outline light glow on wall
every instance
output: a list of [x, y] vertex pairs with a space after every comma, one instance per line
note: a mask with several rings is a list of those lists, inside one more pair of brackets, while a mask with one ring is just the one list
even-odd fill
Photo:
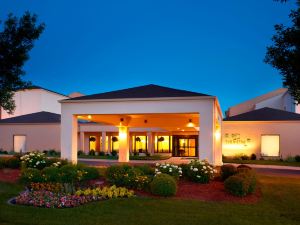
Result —
[[279, 135], [262, 135], [261, 138], [261, 152], [262, 156], [279, 156], [279, 145], [280, 139]]

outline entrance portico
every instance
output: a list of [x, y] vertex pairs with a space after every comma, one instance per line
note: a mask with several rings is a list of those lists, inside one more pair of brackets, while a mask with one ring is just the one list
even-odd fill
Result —
[[[69, 99], [60, 101], [62, 105], [61, 134], [61, 156], [76, 163], [78, 147], [77, 141], [78, 135], [78, 120], [86, 120], [106, 126], [111, 126], [118, 130], [119, 158], [119, 162], [128, 162], [130, 151], [130, 134], [131, 130], [143, 129], [147, 131], [145, 134], [148, 140], [147, 145], [148, 149], [153, 150], [153, 135], [151, 135], [151, 129], [159, 129], [163, 132], [175, 133], [184, 135], [190, 132], [196, 133], [198, 140], [197, 158], [206, 159], [211, 163], [218, 165], [222, 164], [221, 142], [220, 137], [222, 116], [220, 108], [216, 97], [196, 93], [161, 87], [154, 85], [149, 85], [140, 87], [113, 92]], [[105, 129], [101, 135], [103, 141], [106, 134]], [[102, 145], [103, 151], [106, 146]]]

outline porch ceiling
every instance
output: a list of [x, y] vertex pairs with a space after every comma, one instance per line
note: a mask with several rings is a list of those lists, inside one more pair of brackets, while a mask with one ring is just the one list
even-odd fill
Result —
[[158, 127], [170, 131], [199, 131], [199, 114], [195, 113], [189, 113], [187, 114], [136, 114], [114, 115], [98, 115], [100, 114], [92, 115], [77, 115], [77, 119], [85, 120], [93, 122], [116, 126], [141, 127]]

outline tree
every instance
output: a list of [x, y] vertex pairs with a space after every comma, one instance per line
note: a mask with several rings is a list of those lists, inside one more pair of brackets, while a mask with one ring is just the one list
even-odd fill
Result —
[[[272, 65], [275, 68], [279, 70], [283, 78], [283, 86], [287, 87], [290, 93], [294, 98], [299, 105], [300, 102], [300, 0], [297, 0], [297, 10], [292, 10], [289, 16], [292, 22], [292, 27], [287, 27], [281, 24], [275, 25], [275, 29], [276, 33], [272, 38], [273, 44], [272, 46], [267, 47], [267, 52], [265, 58], [265, 62]], [[278, 0], [277, 1], [285, 2], [288, 0]]]
[[9, 113], [13, 113], [15, 107], [15, 103], [13, 99], [14, 94], [18, 89], [22, 89], [27, 88], [32, 84], [23, 80], [22, 77], [25, 73], [23, 69], [24, 64], [29, 58], [29, 52], [34, 46], [33, 44], [35, 40], [37, 40], [43, 31], [45, 26], [43, 23], [37, 25], [37, 15], [26, 12], [22, 17], [18, 18], [12, 14], [9, 14], [7, 20], [4, 22], [2, 31], [0, 31], [0, 110], [2, 106], [2, 108]]

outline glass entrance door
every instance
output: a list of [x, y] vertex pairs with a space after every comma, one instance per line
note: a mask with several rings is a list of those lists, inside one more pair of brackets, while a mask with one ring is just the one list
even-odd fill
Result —
[[190, 157], [195, 157], [197, 156], [198, 142], [198, 136], [194, 136], [194, 135], [192, 136], [174, 136], [173, 139], [174, 143], [173, 156]]

